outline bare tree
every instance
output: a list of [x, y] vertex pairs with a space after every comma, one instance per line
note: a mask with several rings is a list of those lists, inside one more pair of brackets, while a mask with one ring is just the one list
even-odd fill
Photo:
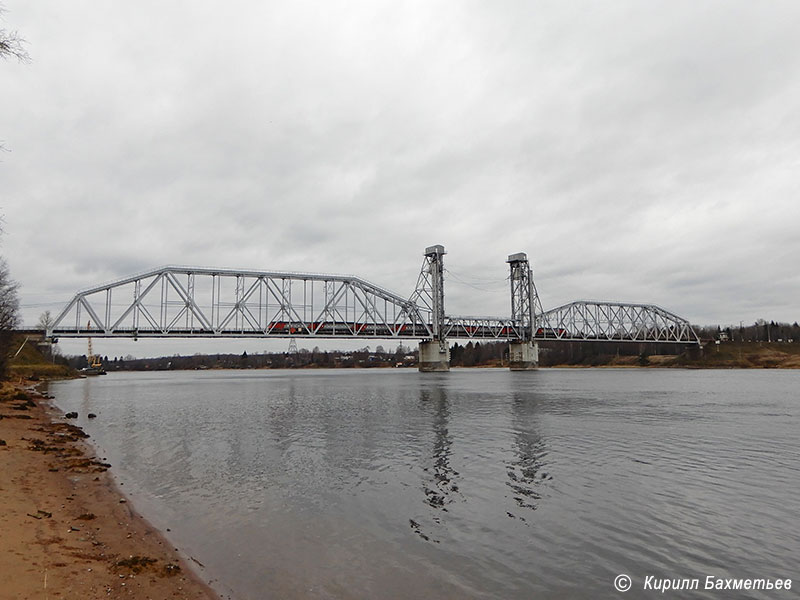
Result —
[[[0, 59], [15, 58], [20, 62], [30, 62], [30, 57], [24, 47], [25, 40], [19, 36], [16, 31], [10, 31], [0, 28]], [[5, 10], [2, 4], [0, 4], [0, 21]], [[7, 150], [0, 140], [0, 151]]]
[[15, 31], [10, 32], [0, 28], [0, 55], [4, 58], [15, 57], [21, 62], [26, 62], [30, 60], [28, 53], [23, 47], [24, 41]]
[[51, 328], [55, 321], [51, 314], [51, 311], [47, 310], [41, 314], [36, 328], [46, 332]]
[[[9, 31], [5, 29], [0, 29], [0, 58], [15, 58], [21, 62], [28, 62], [31, 58], [24, 47], [25, 41], [16, 31]], [[2, 4], [0, 4], [0, 19], [2, 19], [2, 14], [6, 12]]]
[[12, 280], [5, 260], [0, 259], [0, 376], [5, 376], [8, 361], [12, 343], [13, 332], [19, 322], [19, 302], [17, 294], [17, 283]]

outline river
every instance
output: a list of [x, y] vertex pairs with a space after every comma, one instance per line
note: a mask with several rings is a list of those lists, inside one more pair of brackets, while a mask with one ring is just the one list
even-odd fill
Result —
[[[701, 578], [692, 598], [736, 598], [732, 593], [701, 589], [706, 576], [797, 579], [800, 538], [800, 372], [771, 370], [545, 369], [528, 373], [479, 368], [424, 375], [409, 369], [123, 373], [49, 384], [59, 409], [79, 412], [78, 424], [84, 428], [137, 508], [178, 546], [205, 566], [205, 574], [223, 594], [237, 600], [271, 598], [400, 599], [413, 598], [504, 599], [617, 597], [613, 582], [619, 574], [628, 574], [634, 583], [625, 598], [654, 597], [660, 592], [642, 589], [647, 578]], [[796, 598], [798, 580], [792, 591], [746, 592], [748, 598]]]

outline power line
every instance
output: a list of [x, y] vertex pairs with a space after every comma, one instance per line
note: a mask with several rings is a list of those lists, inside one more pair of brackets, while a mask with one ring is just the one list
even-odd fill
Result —
[[454, 279], [456, 283], [481, 291], [496, 291], [504, 289], [507, 285], [508, 277], [502, 280], [498, 279], [484, 279], [474, 278], [471, 282], [450, 270], [445, 268], [445, 272]]

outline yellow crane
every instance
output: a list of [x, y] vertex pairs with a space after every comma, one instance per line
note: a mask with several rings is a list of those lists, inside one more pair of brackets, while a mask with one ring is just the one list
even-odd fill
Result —
[[[102, 363], [99, 355], [94, 355], [93, 350], [91, 337], [88, 337], [88, 348], [87, 359], [88, 365], [90, 369], [95, 369], [102, 370]], [[90, 331], [91, 327], [91, 320], [87, 324], [87, 331]]]

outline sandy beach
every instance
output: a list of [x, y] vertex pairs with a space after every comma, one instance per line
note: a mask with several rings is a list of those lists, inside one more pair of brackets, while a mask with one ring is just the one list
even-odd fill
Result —
[[2, 578], [0, 596], [3, 600], [124, 598], [141, 599], [209, 599], [219, 597], [183, 560], [166, 539], [135, 512], [129, 500], [121, 494], [108, 471], [109, 466], [97, 458], [85, 440], [85, 434], [66, 419], [30, 386], [5, 384], [0, 395], [0, 571]]

